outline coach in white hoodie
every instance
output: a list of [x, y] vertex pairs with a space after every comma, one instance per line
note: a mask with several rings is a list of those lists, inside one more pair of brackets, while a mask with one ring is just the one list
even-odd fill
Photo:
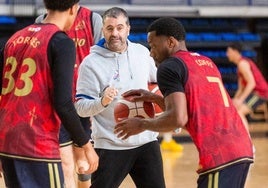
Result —
[[142, 45], [130, 42], [127, 38], [130, 30], [129, 19], [126, 11], [118, 7], [114, 7], [105, 11], [103, 18], [103, 30], [104, 38], [96, 45], [91, 48], [91, 53], [85, 58], [80, 66], [78, 80], [77, 84], [76, 107], [78, 114], [83, 117], [92, 116], [92, 137], [94, 141], [94, 146], [99, 157], [99, 167], [97, 171], [92, 174], [92, 187], [101, 188], [114, 188], [119, 186], [129, 173], [137, 187], [156, 188], [161, 188], [165, 187], [162, 160], [160, 149], [157, 139], [158, 133], [149, 131], [145, 131], [126, 140], [119, 139], [114, 133], [114, 128], [115, 124], [114, 117], [114, 107], [121, 94], [131, 89], [147, 89], [148, 82], [156, 82], [156, 68], [153, 60], [150, 56], [148, 49]]

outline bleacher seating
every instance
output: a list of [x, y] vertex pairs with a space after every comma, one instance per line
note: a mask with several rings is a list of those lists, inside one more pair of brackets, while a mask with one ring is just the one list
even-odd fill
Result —
[[[257, 59], [257, 52], [255, 48], [260, 46], [263, 36], [268, 36], [268, 19], [262, 18], [250, 23], [256, 26], [249, 28], [249, 20], [242, 17], [227, 17], [223, 18], [219, 17], [213, 18], [208, 17], [188, 16], [176, 16], [182, 23], [187, 31], [186, 40], [187, 46], [189, 50], [196, 51], [213, 59], [222, 74], [225, 85], [231, 96], [237, 88], [235, 69], [234, 65], [229, 62], [226, 57], [226, 48], [229, 43], [234, 42], [242, 42], [246, 47], [242, 53], [245, 56], [253, 59]], [[131, 41], [147, 45], [147, 38], [146, 27], [157, 17], [164, 16], [159, 8], [168, 6], [173, 9], [176, 4], [178, 8], [185, 7], [220, 7], [229, 6], [241, 8], [237, 6], [259, 6], [268, 5], [268, 0], [80, 0], [80, 4], [90, 7], [94, 7], [96, 5], [98, 7], [107, 7], [107, 5], [115, 6], [126, 5], [126, 10], [131, 9], [131, 7], [138, 7], [134, 14], [130, 16], [131, 32], [129, 38]], [[15, 15], [16, 15], [17, 7], [22, 7], [22, 11], [29, 12], [29, 9], [24, 7], [30, 7], [32, 9], [32, 13], [28, 14], [35, 18], [38, 11], [40, 9], [44, 10], [43, 0], [0, 0], [0, 4], [11, 4], [10, 9], [11, 15]], [[14, 19], [0, 18], [0, 33], [1, 37], [5, 37], [16, 29], [27, 24], [23, 23], [23, 19], [17, 22], [14, 16]], [[139, 14], [139, 6], [151, 8], [156, 7], [155, 5], [159, 5], [155, 12], [154, 16], [150, 16], [150, 12], [144, 17]], [[10, 27], [6, 27], [6, 22], [10, 22], [12, 26]], [[171, 9], [175, 14], [181, 10]], [[28, 24], [33, 22], [31, 19]], [[227, 15], [229, 11], [226, 9]], [[147, 11], [143, 9], [142, 11]]]
[[[80, 0], [81, 5], [82, 4], [104, 4], [102, 5], [110, 4], [118, 4], [149, 5], [173, 5], [192, 6], [249, 6], [257, 6], [268, 5], [268, 1], [266, 0], [145, 0], [94, 0]], [[0, 4], [31, 4], [35, 5], [36, 4], [40, 4], [40, 1], [43, 1], [41, 0], [0, 0]]]
[[[217, 46], [221, 47], [222, 45], [218, 43], [222, 43], [225, 47], [227, 43], [234, 42], [240, 42], [238, 41], [245, 42], [255, 42], [259, 44], [261, 42], [261, 38], [259, 34], [247, 32], [237, 33], [230, 33], [232, 32], [227, 33], [225, 32], [221, 33], [203, 32], [197, 33], [193, 33], [189, 32], [186, 36], [186, 41], [189, 42], [203, 42], [202, 46], [205, 47], [207, 43], [215, 42], [219, 42], [213, 46]], [[146, 42], [146, 33], [133, 33], [128, 36], [134, 40], [134, 41], [139, 42]]]
[[22, 4], [29, 5], [35, 5], [37, 1], [38, 0], [6, 0], [6, 4], [19, 5], [24, 5]]
[[266, 0], [252, 0], [252, 5], [255, 6], [260, 6], [264, 5], [268, 6], [268, 1]]
[[227, 32], [229, 33], [221, 33], [221, 37], [223, 41], [233, 41], [231, 42], [240, 41], [241, 40], [241, 36], [239, 34], [233, 33]]
[[0, 23], [1, 25], [12, 24], [16, 24], [16, 18], [8, 16], [0, 16]]

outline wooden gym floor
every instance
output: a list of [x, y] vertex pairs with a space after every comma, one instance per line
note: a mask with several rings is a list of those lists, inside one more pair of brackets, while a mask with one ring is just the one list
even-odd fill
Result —
[[[186, 188], [193, 188], [198, 187], [196, 183], [198, 176], [195, 170], [197, 169], [198, 161], [198, 155], [195, 147], [192, 142], [185, 139], [177, 139], [175, 140], [182, 140], [181, 143], [184, 147], [184, 152], [178, 152], [162, 151], [166, 184], [166, 188], [179, 188], [177, 187]], [[249, 128], [251, 133], [253, 143], [256, 149], [255, 156], [255, 162], [251, 167], [248, 176], [245, 188], [268, 188], [268, 123], [259, 122], [257, 123], [251, 123]], [[133, 188], [135, 187], [130, 177], [128, 176], [119, 188]], [[187, 133], [183, 132], [177, 137], [187, 137]]]
[[[184, 152], [174, 152], [162, 151], [166, 184], [166, 188], [179, 188], [177, 187], [186, 188], [196, 188], [197, 175], [195, 171], [197, 169], [198, 161], [198, 155], [195, 147], [189, 139], [189, 135], [184, 131], [175, 137], [177, 141], [181, 143], [184, 147]], [[255, 163], [251, 166], [245, 188], [268, 188], [268, 123], [260, 122], [255, 123], [250, 123], [250, 131], [252, 138], [254, 144], [256, 149], [255, 158]], [[121, 188], [133, 188], [135, 187], [129, 175], [124, 181], [120, 187]], [[3, 178], [0, 178], [0, 188], [5, 188]]]

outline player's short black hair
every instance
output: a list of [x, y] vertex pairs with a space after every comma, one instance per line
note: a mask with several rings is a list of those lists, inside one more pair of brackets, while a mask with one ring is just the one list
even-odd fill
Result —
[[70, 8], [75, 4], [79, 2], [79, 0], [43, 0], [45, 5], [46, 9], [53, 10], [64, 11]]
[[123, 15], [126, 19], [126, 24], [128, 25], [130, 24], [129, 19], [127, 12], [123, 9], [119, 7], [113, 7], [109, 9], [104, 12], [102, 16], [104, 22], [105, 18], [109, 17], [116, 18], [121, 15]]
[[236, 50], [241, 53], [242, 51], [242, 44], [238, 42], [234, 42], [236, 43], [231, 43], [227, 46], [229, 47], [235, 50]]
[[155, 31], [157, 36], [161, 35], [166, 36], [171, 36], [178, 40], [179, 41], [184, 41], [185, 39], [186, 33], [184, 28], [180, 21], [176, 20], [175, 18], [167, 17], [162, 17], [164, 18], [160, 18], [152, 22], [147, 29], [147, 32], [150, 32]]

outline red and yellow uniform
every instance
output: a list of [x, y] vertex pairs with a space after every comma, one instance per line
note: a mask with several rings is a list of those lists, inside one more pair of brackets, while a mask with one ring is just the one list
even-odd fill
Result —
[[76, 86], [78, 74], [78, 68], [85, 56], [86, 57], [90, 52], [90, 47], [94, 45], [93, 26], [92, 19], [91, 21], [92, 15], [92, 11], [86, 8], [82, 7], [80, 7], [80, 8], [74, 23], [71, 28], [67, 33], [70, 38], [72, 38], [75, 43], [76, 47], [76, 61], [74, 71], [74, 77], [73, 82], [74, 80], [73, 89], [73, 96], [75, 96], [76, 92]]
[[[185, 94], [188, 102], [187, 105], [189, 120], [186, 127], [192, 138], [199, 152], [200, 159], [198, 173], [204, 173], [219, 169], [235, 163], [246, 161], [251, 162], [253, 159], [252, 144], [249, 136], [232, 102], [223, 85], [220, 73], [214, 63], [210, 59], [199, 54], [185, 51], [178, 51], [174, 56], [183, 61], [188, 70], [188, 78], [185, 84]], [[220, 108], [213, 108], [214, 105], [218, 105], [223, 106]]]
[[[243, 57], [240, 62], [242, 62], [242, 60], [244, 60], [249, 63], [251, 71], [252, 71], [253, 76], [257, 83], [253, 91], [256, 94], [261, 98], [264, 99], [268, 99], [268, 85], [265, 79], [260, 71], [257, 67], [255, 63], [251, 60], [248, 58]], [[241, 79], [242, 80], [242, 84], [244, 87], [248, 84], [247, 83], [242, 74], [238, 71], [238, 75]]]
[[[9, 40], [6, 45], [4, 53], [4, 60], [2, 92], [2, 97], [0, 105], [1, 112], [0, 115], [0, 152], [2, 156], [26, 159], [60, 161], [58, 138], [60, 123], [59, 119], [52, 104], [53, 86], [50, 67], [47, 55], [48, 44], [53, 35], [60, 30], [54, 25], [48, 24], [46, 25], [31, 25], [13, 35]], [[44, 56], [39, 56], [41, 51]], [[39, 53], [36, 53], [37, 49]]]

